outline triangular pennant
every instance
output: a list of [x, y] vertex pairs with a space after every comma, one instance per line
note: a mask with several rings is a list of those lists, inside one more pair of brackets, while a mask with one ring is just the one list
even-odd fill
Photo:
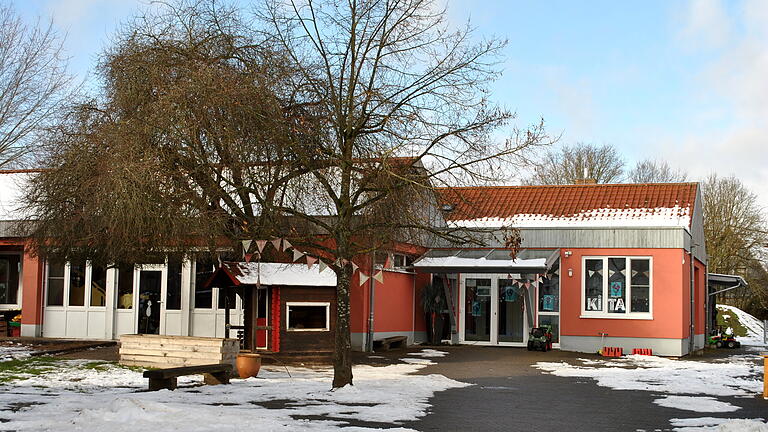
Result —
[[596, 269], [596, 273], [601, 274], [599, 275], [603, 275], [603, 270], [601, 269], [597, 270]]
[[242, 240], [241, 242], [243, 249], [244, 253], [247, 253], [249, 250], [252, 240]]
[[529, 289], [531, 285], [531, 283], [529, 282], [525, 282], [524, 286], [525, 286], [526, 289]]
[[380, 270], [380, 271], [374, 274], [373, 277], [374, 280], [380, 283], [383, 283], [383, 271]]
[[277, 239], [271, 240], [272, 245], [278, 250], [282, 250], [281, 247], [281, 245], [282, 239], [278, 238]]
[[255, 243], [256, 243], [258, 252], [261, 253], [263, 250], [267, 242], [266, 240], [256, 240]]
[[299, 259], [303, 256], [304, 256], [304, 253], [296, 249], [293, 249], [293, 261], [297, 261]]
[[310, 270], [317, 260], [316, 258], [312, 257], [307, 255], [306, 258], [307, 265]]
[[588, 270], [589, 277], [592, 277], [594, 275], [595, 271], [591, 270]]
[[351, 263], [352, 265], [353, 273], [359, 269], [359, 266], [353, 262]]
[[359, 274], [359, 278], [360, 286], [362, 286], [369, 280], [369, 276], [365, 275], [364, 273], [360, 272]]
[[327, 264], [325, 264], [325, 262], [321, 260], [318, 260], [319, 270], [319, 272], [322, 272], [328, 268]]
[[638, 273], [636, 270], [632, 270], [632, 277], [636, 276]]
[[251, 260], [253, 255], [248, 253], [249, 254], [245, 254], [244, 259], [245, 257], [245, 262], [250, 263]]
[[626, 275], [626, 269], [622, 269], [621, 271], [620, 269], [620, 273], [623, 275]]
[[649, 271], [645, 271], [644, 273], [643, 271], [643, 275], [647, 277], [649, 277]]
[[289, 250], [288, 249], [293, 247], [291, 243], [290, 244], [288, 240], [284, 240], [283, 243], [283, 251]]
[[392, 256], [393, 255], [388, 253], [386, 256], [385, 265], [384, 263], [384, 268], [393, 268]]

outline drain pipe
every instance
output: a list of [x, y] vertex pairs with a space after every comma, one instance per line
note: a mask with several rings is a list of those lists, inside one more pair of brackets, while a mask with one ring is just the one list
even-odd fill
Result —
[[690, 321], [689, 354], [693, 354], [695, 347], [695, 312], [696, 308], [695, 303], [695, 282], [694, 278], [695, 274], [694, 255], [694, 248], [696, 247], [691, 236], [690, 261]]
[[368, 325], [366, 343], [366, 352], [373, 352], [374, 324], [374, 311], [375, 303], [374, 299], [375, 295], [375, 280], [373, 277], [375, 262], [375, 251], [371, 252], [370, 262], [369, 297], [369, 310]]

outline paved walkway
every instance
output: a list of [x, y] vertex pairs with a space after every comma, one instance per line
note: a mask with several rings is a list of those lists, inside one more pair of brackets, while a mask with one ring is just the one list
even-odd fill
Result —
[[438, 373], [457, 380], [477, 385], [438, 393], [431, 401], [433, 405], [430, 413], [420, 421], [403, 425], [421, 431], [603, 431], [670, 430], [669, 418], [717, 417], [738, 418], [768, 418], [768, 402], [761, 398], [717, 398], [741, 407], [738, 412], [719, 414], [698, 413], [662, 407], [651, 402], [660, 396], [654, 392], [614, 390], [597, 386], [592, 379], [559, 377], [544, 373], [530, 366], [539, 361], [556, 361], [598, 357], [594, 355], [555, 351], [544, 353], [515, 348], [479, 347], [460, 346], [437, 349], [450, 352], [448, 356], [438, 359], [439, 364], [420, 370], [423, 374]]

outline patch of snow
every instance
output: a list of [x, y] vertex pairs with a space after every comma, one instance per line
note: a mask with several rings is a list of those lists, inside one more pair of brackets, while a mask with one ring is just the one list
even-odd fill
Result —
[[599, 386], [620, 390], [640, 390], [678, 395], [743, 396], [762, 393], [762, 367], [757, 356], [733, 356], [722, 362], [709, 362], [686, 360], [676, 360], [652, 356], [630, 355], [623, 358], [582, 361], [583, 365], [572, 365], [566, 362], [539, 362], [532, 366], [557, 376], [593, 378]]
[[741, 408], [726, 402], [719, 401], [712, 397], [692, 396], [666, 396], [666, 397], [654, 400], [655, 404], [665, 407], [689, 411], [713, 413], [720, 412], [734, 412]]
[[414, 263], [414, 267], [418, 268], [423, 267], [444, 267], [448, 268], [455, 267], [459, 267], [464, 268], [469, 267], [473, 268], [496, 267], [508, 267], [511, 271], [517, 268], [523, 269], [536, 268], [546, 269], [546, 258], [522, 259], [486, 259], [485, 257], [475, 258], [470, 258], [454, 256], [446, 257], [424, 257]]
[[708, 417], [702, 417], [700, 418], [688, 418], [684, 419], [678, 418], [674, 418], [670, 420], [671, 424], [675, 431], [688, 432], [710, 431], [729, 432], [768, 432], [768, 425], [762, 418], [750, 419], [736, 419]]
[[[220, 430], [225, 431], [257, 430], [274, 431], [327, 431], [331, 430], [360, 431], [377, 430], [384, 425], [391, 425], [393, 430], [406, 431], [398, 424], [424, 416], [429, 408], [429, 399], [436, 392], [470, 385], [438, 375], [411, 375], [426, 365], [402, 363], [380, 367], [362, 365], [353, 367], [355, 385], [333, 391], [330, 387], [332, 369], [281, 368], [263, 367], [258, 377], [244, 380], [234, 379], [231, 385], [182, 387], [174, 391], [145, 392], [146, 380], [141, 377], [141, 372], [107, 364], [102, 368], [84, 368], [82, 363], [64, 363], [54, 371], [0, 386], [0, 406], [24, 405], [22, 409], [5, 411], [3, 428], [21, 431], [55, 430], [61, 431], [104, 430], [112, 432], [136, 432], [165, 430], [196, 431]], [[424, 362], [432, 362], [426, 359], [411, 359]]]
[[736, 337], [743, 345], [762, 346], [766, 346], [764, 339], [764, 327], [762, 322], [750, 314], [740, 309], [733, 306], [717, 304], [717, 308], [728, 313], [736, 316], [741, 325], [745, 327], [747, 331], [747, 337]]
[[419, 352], [408, 353], [409, 356], [415, 356], [427, 358], [437, 358], [446, 356], [448, 353], [444, 351], [440, 351], [432, 349], [424, 349]]
[[690, 224], [690, 208], [677, 205], [672, 207], [652, 208], [602, 208], [586, 210], [578, 214], [559, 216], [548, 214], [518, 214], [510, 218], [488, 217], [465, 220], [457, 220], [449, 221], [449, 225], [457, 227], [480, 228], [496, 228], [510, 226], [520, 228], [600, 227], [683, 227], [688, 228]]
[[236, 263], [225, 263], [229, 266], [235, 266], [241, 275], [236, 276], [239, 282], [243, 284], [250, 284], [255, 285], [258, 281], [263, 285], [302, 286], [320, 286], [335, 287], [337, 284], [336, 275], [330, 268], [320, 273], [319, 266], [315, 265], [310, 269], [306, 264], [290, 263], [282, 263], [238, 262]]
[[29, 357], [34, 351], [26, 345], [20, 344], [16, 344], [14, 345], [0, 345], [0, 362]]

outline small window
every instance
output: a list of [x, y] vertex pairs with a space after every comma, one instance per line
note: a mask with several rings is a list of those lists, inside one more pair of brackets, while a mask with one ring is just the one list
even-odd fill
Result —
[[68, 306], [85, 306], [85, 270], [86, 268], [85, 263], [70, 263], [69, 291]]
[[288, 331], [330, 331], [330, 326], [329, 313], [330, 303], [313, 303], [304, 302], [300, 303], [286, 303], [287, 312], [286, 317]]
[[182, 263], [179, 258], [169, 257], [168, 261], [167, 276], [167, 289], [166, 310], [181, 310], [181, 289], [182, 267]]
[[91, 289], [90, 306], [102, 307], [106, 305], [106, 268], [99, 266], [92, 266], [91, 271]]
[[210, 309], [213, 307], [212, 294], [212, 288], [206, 288], [205, 284], [212, 275], [215, 268], [213, 261], [204, 257], [200, 257], [196, 259], [195, 273], [195, 286], [194, 303], [193, 307], [199, 309]]
[[134, 265], [121, 265], [118, 269], [118, 282], [117, 305], [118, 309], [133, 309], [133, 296], [134, 288], [133, 284], [134, 276]]
[[65, 268], [65, 264], [62, 262], [48, 262], [47, 289], [48, 292], [47, 297], [47, 306], [63, 306], [64, 294]]

